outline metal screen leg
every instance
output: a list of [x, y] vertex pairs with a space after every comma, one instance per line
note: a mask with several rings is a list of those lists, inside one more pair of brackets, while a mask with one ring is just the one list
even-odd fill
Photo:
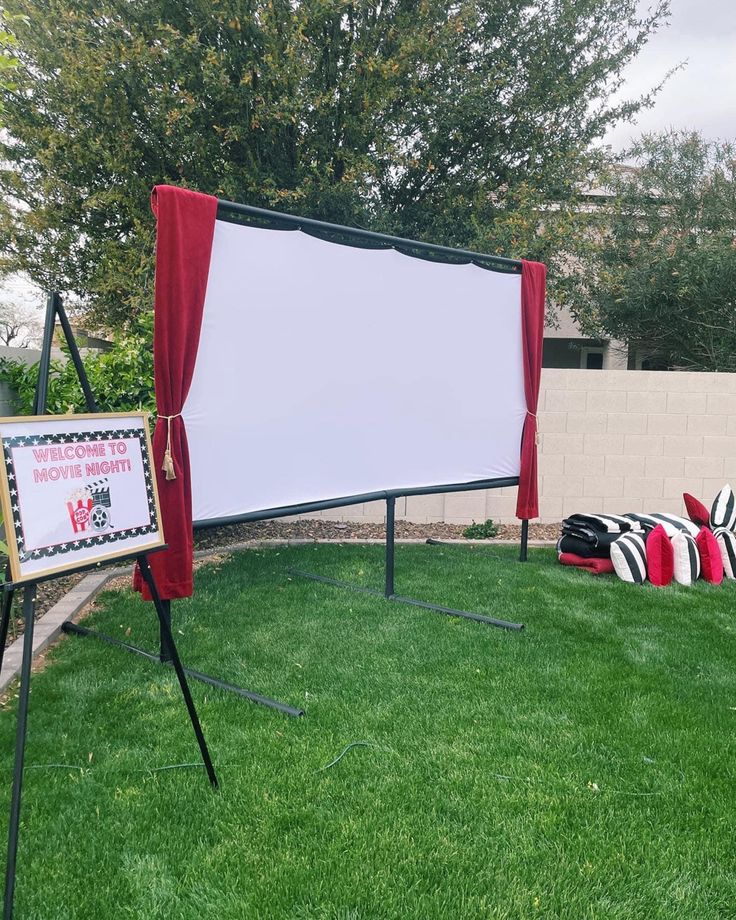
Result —
[[141, 573], [149, 588], [159, 619], [160, 627], [165, 637], [167, 647], [171, 650], [172, 664], [176, 673], [190, 718], [199, 746], [210, 782], [214, 788], [218, 788], [218, 782], [190, 691], [188, 685], [185, 673], [176, 648], [168, 620], [146, 557], [142, 556], [138, 561]]
[[385, 565], [385, 588], [384, 593], [386, 598], [391, 598], [394, 594], [395, 543], [395, 497], [389, 497], [386, 501], [386, 542]]
[[32, 657], [36, 586], [25, 587], [23, 605], [24, 633], [20, 693], [17, 721], [15, 755], [6, 865], [4, 903], [4, 920], [12, 920], [19, 829], [22, 786]]
[[528, 519], [523, 519], [521, 525], [520, 559], [521, 562], [526, 562], [528, 554], [528, 531], [529, 523]]

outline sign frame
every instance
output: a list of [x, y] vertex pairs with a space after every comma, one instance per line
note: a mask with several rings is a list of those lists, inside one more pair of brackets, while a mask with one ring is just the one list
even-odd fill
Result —
[[[145, 434], [140, 440], [144, 477], [143, 482], [151, 487], [155, 514], [154, 529], [150, 532], [151, 540], [131, 546], [125, 539], [118, 539], [119, 548], [83, 559], [78, 554], [74, 560], [50, 565], [42, 569], [24, 572], [13, 522], [13, 503], [11, 498], [9, 477], [15, 475], [15, 468], [6, 455], [6, 441], [13, 437], [0, 427], [0, 506], [2, 507], [12, 584], [30, 584], [77, 570], [87, 569], [98, 564], [106, 564], [113, 560], [143, 555], [164, 547], [165, 543], [159, 500], [157, 480], [153, 467], [153, 457], [149, 421], [151, 413], [141, 410], [126, 412], [104, 413], [72, 413], [57, 415], [14, 416], [0, 418], [0, 426], [19, 426], [38, 425], [40, 438], [59, 434], [58, 430], [51, 432], [44, 431], [44, 425], [57, 429], [60, 422], [68, 422], [69, 433], [74, 434], [74, 423], [82, 421], [103, 423], [93, 431], [103, 436], [115, 430], [115, 425], [104, 425], [107, 420], [134, 419]], [[82, 436], [90, 432], [86, 430], [81, 432]], [[22, 521], [21, 511], [18, 517]]]

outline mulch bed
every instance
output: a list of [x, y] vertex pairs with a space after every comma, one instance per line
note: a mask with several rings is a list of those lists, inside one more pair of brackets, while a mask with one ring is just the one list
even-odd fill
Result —
[[[283, 539], [342, 540], [381, 539], [386, 535], [384, 523], [337, 522], [318, 519], [303, 519], [294, 521], [267, 520], [200, 530], [195, 533], [195, 549], [201, 550], [254, 540]], [[397, 539], [464, 539], [463, 532], [467, 525], [459, 525], [443, 523], [418, 523], [396, 520], [395, 531]], [[534, 540], [556, 540], [560, 533], [560, 525], [531, 523], [529, 527], [529, 539]], [[499, 524], [496, 540], [520, 540], [520, 525]]]

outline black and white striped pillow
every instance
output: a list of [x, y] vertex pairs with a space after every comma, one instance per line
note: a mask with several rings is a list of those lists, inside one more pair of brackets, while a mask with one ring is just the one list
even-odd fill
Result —
[[594, 531], [613, 533], [622, 533], [641, 529], [625, 516], [610, 514], [600, 514], [576, 513], [566, 519], [562, 524], [568, 524], [572, 527], [579, 526], [592, 528]]
[[736, 534], [731, 530], [724, 528], [718, 528], [713, 532], [719, 547], [724, 569], [724, 577], [733, 579], [736, 578]]
[[695, 540], [688, 532], [678, 532], [671, 538], [674, 554], [674, 577], [676, 582], [682, 585], [692, 585], [700, 575], [700, 555]]
[[634, 522], [637, 522], [647, 533], [658, 525], [662, 524], [670, 540], [676, 533], [683, 532], [690, 534], [694, 539], [697, 535], [700, 528], [690, 520], [674, 514], [666, 513], [653, 513], [649, 514], [631, 513], [625, 516]]
[[643, 537], [636, 533], [626, 533], [611, 545], [611, 558], [615, 571], [619, 578], [630, 583], [641, 584], [646, 578], [647, 571], [646, 564], [646, 549]]
[[721, 490], [716, 497], [711, 508], [710, 519], [711, 529], [724, 528], [733, 531], [736, 524], [736, 500], [730, 485], [726, 484]]

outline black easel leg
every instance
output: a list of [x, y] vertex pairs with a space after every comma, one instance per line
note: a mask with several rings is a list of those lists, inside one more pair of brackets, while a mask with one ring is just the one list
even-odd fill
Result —
[[29, 697], [32, 656], [36, 586], [25, 587], [23, 604], [24, 632], [20, 692], [17, 723], [14, 770], [8, 838], [4, 901], [4, 920], [12, 920], [20, 814]]
[[59, 295], [54, 292], [49, 294], [47, 301], [41, 354], [39, 360], [39, 368], [32, 414], [37, 415], [42, 415], [46, 413], [47, 398], [50, 374], [51, 352], [55, 327], [56, 312], [59, 301]]
[[14, 594], [14, 590], [11, 588], [3, 592], [2, 609], [2, 613], [0, 619], [0, 671], [2, 670], [2, 666], [4, 659], [4, 655], [7, 639], [10, 618]]
[[159, 659], [161, 663], [171, 663], [173, 660], [172, 650], [167, 637], [172, 635], [171, 628], [171, 604], [169, 600], [161, 600], [162, 615], [166, 622], [166, 629], [164, 628], [163, 621], [160, 625]]
[[523, 519], [521, 523], [520, 562], [526, 562], [528, 553], [528, 531], [529, 523], [528, 519]]
[[61, 299], [57, 293], [55, 305], [57, 315], [69, 349], [70, 356], [74, 365], [85, 399], [88, 411], [92, 413], [98, 412], [99, 408], [93, 395], [80, 353]]
[[189, 688], [184, 670], [179, 657], [168, 620], [146, 557], [142, 556], [138, 561], [140, 571], [148, 587], [159, 618], [160, 627], [172, 657], [172, 665], [176, 673], [189, 715], [200, 749], [210, 782], [214, 788], [218, 788], [218, 782]]
[[386, 546], [385, 569], [385, 589], [384, 594], [386, 598], [391, 598], [394, 594], [395, 546], [395, 497], [391, 496], [386, 499]]

